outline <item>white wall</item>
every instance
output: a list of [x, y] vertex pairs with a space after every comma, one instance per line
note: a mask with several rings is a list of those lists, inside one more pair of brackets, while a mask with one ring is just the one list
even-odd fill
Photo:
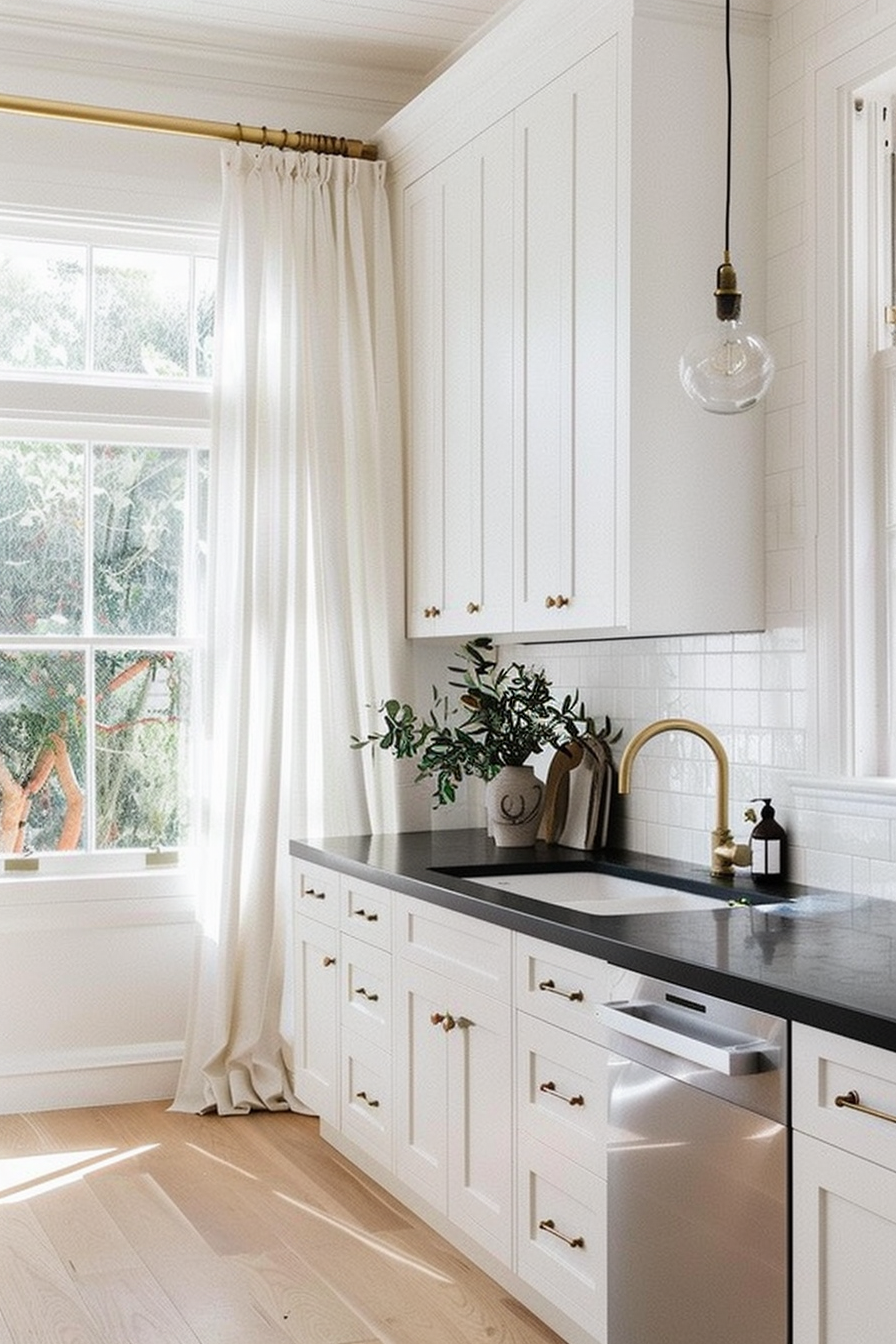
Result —
[[[159, 873], [125, 882], [100, 877], [76, 882], [0, 877], [0, 1112], [172, 1097], [182, 1052], [197, 926], [190, 874]], [[395, 108], [394, 93], [374, 72], [305, 68], [293, 60], [190, 48], [182, 42], [145, 46], [106, 38], [92, 40], [50, 24], [11, 24], [0, 15], [0, 89], [9, 94], [370, 139]], [[126, 131], [0, 113], [0, 214], [25, 207], [142, 217], [214, 228], [218, 219], [221, 142]]]

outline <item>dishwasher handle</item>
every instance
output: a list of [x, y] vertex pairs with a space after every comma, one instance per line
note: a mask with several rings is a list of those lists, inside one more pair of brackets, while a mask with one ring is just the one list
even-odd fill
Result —
[[729, 1077], [749, 1075], [776, 1066], [777, 1048], [766, 1039], [749, 1035], [698, 1017], [694, 1012], [658, 1002], [629, 1001], [603, 1004], [596, 1010], [599, 1020], [614, 1031]]

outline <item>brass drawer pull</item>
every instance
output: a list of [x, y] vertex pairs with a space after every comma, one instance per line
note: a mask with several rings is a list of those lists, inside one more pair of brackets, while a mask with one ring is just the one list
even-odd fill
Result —
[[584, 1238], [580, 1236], [573, 1238], [569, 1238], [556, 1229], [555, 1222], [551, 1219], [544, 1219], [538, 1223], [539, 1229], [547, 1232], [561, 1240], [568, 1246], [572, 1248], [584, 1248], [585, 1244]]
[[481, 604], [471, 601], [467, 605], [466, 610], [468, 614], [475, 614], [481, 611]]
[[359, 987], [353, 991], [354, 993], [366, 999], [370, 1002], [377, 1002], [379, 998], [378, 992], [367, 991], [365, 987]]
[[352, 912], [352, 916], [359, 919], [363, 919], [368, 922], [378, 922], [379, 916], [377, 912], [368, 912], [363, 909], [359, 909]]
[[323, 891], [319, 891], [307, 886], [301, 893], [302, 897], [309, 897], [315, 899], [322, 900], [326, 900], [326, 893]]
[[369, 1108], [378, 1108], [380, 1104], [379, 1100], [374, 1099], [368, 1096], [367, 1092], [362, 1090], [355, 1094], [356, 1099], [363, 1101]]
[[560, 995], [572, 1002], [584, 1002], [584, 992], [580, 990], [570, 991], [565, 991], [557, 988], [553, 979], [550, 979], [539, 982], [538, 987], [540, 991], [548, 992]]
[[428, 619], [439, 617], [441, 614], [440, 608], [434, 606], [424, 608], [424, 617]]
[[567, 1096], [557, 1091], [556, 1085], [552, 1080], [539, 1085], [539, 1091], [554, 1096], [559, 1100], [565, 1101], [571, 1106], [584, 1106], [585, 1102], [583, 1095]]
[[324, 968], [332, 966], [336, 964], [336, 957], [329, 955], [325, 955], [322, 959], [322, 964]]
[[835, 1097], [834, 1102], [835, 1106], [851, 1109], [896, 1124], [896, 1117], [892, 1114], [862, 1104], [858, 1092], [853, 1089], [846, 1093]]
[[547, 609], [556, 608], [562, 608], [569, 604], [570, 600], [568, 596], [559, 594], [555, 597], [550, 595], [545, 599], [545, 605]]

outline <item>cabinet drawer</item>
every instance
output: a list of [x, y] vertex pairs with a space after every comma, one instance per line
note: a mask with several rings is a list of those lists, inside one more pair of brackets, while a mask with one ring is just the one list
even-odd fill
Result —
[[552, 1301], [597, 1340], [606, 1340], [606, 1257], [607, 1253], [606, 1182], [552, 1149], [527, 1136], [521, 1136], [519, 1154], [518, 1225], [518, 1271], [521, 1277]]
[[341, 934], [341, 949], [342, 1022], [344, 1027], [371, 1040], [385, 1049], [391, 1049], [391, 955], [379, 948], [370, 946], [359, 939]]
[[609, 998], [608, 969], [606, 962], [572, 950], [521, 934], [516, 934], [515, 959], [516, 1003], [524, 1012], [591, 1039], [600, 1037], [596, 1008]]
[[390, 1169], [392, 1164], [393, 1106], [391, 1053], [353, 1032], [344, 1030], [342, 1038], [343, 1069], [342, 1078], [342, 1133]]
[[[792, 1069], [793, 1087], [792, 1110], [794, 1128], [896, 1171], [896, 1053], [795, 1023], [792, 1029]], [[854, 1094], [858, 1104], [880, 1112], [882, 1116], [870, 1115], [851, 1106], [837, 1104], [837, 1099]]]
[[391, 948], [393, 894], [390, 889], [370, 882], [342, 875], [340, 882], [340, 920], [342, 930], [369, 943], [387, 950]]
[[404, 899], [397, 946], [404, 957], [418, 965], [448, 977], [453, 986], [467, 986], [509, 1003], [511, 995], [511, 931], [412, 897]]
[[602, 1047], [538, 1019], [517, 1013], [518, 1068], [517, 1073], [518, 1117], [521, 1130], [605, 1179], [606, 1173], [607, 1091], [607, 1051]]
[[309, 917], [336, 926], [339, 919], [339, 875], [328, 868], [293, 859], [293, 887], [295, 912], [297, 917]]

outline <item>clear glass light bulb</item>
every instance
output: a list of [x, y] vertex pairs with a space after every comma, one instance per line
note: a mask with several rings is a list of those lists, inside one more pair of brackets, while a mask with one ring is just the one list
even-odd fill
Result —
[[679, 374], [683, 387], [690, 397], [709, 412], [729, 414], [747, 410], [761, 400], [768, 390], [774, 374], [774, 359], [768, 346], [762, 337], [744, 327], [740, 321], [731, 319], [719, 322], [712, 331], [697, 337], [689, 344], [679, 362]]

